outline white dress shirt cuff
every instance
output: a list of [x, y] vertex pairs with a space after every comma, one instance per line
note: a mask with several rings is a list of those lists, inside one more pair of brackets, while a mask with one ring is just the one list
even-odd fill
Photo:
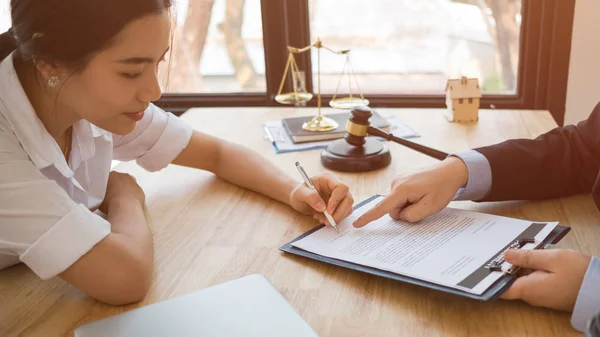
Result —
[[463, 152], [449, 155], [460, 158], [466, 165], [468, 169], [468, 180], [467, 185], [458, 191], [453, 200], [479, 200], [485, 197], [490, 192], [492, 181], [492, 176], [490, 164], [486, 157], [481, 153], [474, 150]]
[[61, 273], [69, 267], [107, 236], [110, 232], [110, 223], [89, 211], [83, 204], [79, 204], [68, 213], [45, 233], [30, 247], [20, 256], [20, 260], [32, 269], [41, 279], [45, 280], [53, 277]]
[[571, 323], [574, 328], [579, 331], [585, 331], [588, 321], [600, 312], [600, 260], [596, 257], [592, 257], [581, 286], [571, 319]]
[[176, 116], [171, 113], [166, 113], [167, 120], [167, 124], [163, 132], [158, 140], [147, 153], [137, 159], [137, 163], [145, 169], [149, 171], [157, 171], [162, 169], [167, 166], [186, 148], [190, 141], [193, 131], [192, 127]]

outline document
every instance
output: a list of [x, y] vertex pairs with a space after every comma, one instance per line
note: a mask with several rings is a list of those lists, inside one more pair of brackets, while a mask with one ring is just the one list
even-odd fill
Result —
[[[339, 234], [329, 225], [293, 243], [295, 247], [321, 255], [396, 273], [471, 293], [480, 295], [513, 267], [503, 260], [503, 254], [508, 248], [531, 249], [538, 248], [544, 240], [558, 224], [557, 222], [535, 222], [480, 213], [452, 208], [448, 208], [417, 223], [410, 223], [392, 219], [388, 214], [362, 228], [353, 228], [352, 222], [383, 199], [379, 197], [356, 210], [353, 214], [338, 224]], [[499, 266], [499, 271], [489, 267], [494, 265]]]

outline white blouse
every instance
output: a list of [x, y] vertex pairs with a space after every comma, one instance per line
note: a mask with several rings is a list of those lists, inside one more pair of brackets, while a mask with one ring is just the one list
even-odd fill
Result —
[[192, 128], [174, 115], [151, 104], [132, 133], [124, 136], [114, 135], [83, 120], [73, 126], [72, 148], [68, 164], [58, 145], [36, 115], [20, 83], [13, 66], [13, 55], [9, 55], [0, 65], [0, 269], [22, 262], [30, 268], [42, 279], [48, 279], [64, 271], [110, 233], [110, 223], [93, 212], [103, 202], [112, 160], [130, 161], [134, 160], [148, 171], [155, 171], [166, 167], [189, 143], [192, 133]]

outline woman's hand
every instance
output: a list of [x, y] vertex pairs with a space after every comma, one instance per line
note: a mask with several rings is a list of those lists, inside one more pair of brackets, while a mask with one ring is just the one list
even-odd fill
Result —
[[111, 171], [109, 175], [105, 197], [102, 204], [98, 208], [106, 214], [109, 214], [110, 205], [114, 202], [119, 202], [123, 199], [129, 199], [136, 200], [143, 208], [145, 201], [145, 193], [137, 183], [136, 179], [131, 175], [114, 171]]
[[323, 213], [326, 209], [336, 222], [341, 221], [352, 213], [354, 200], [349, 191], [348, 186], [343, 183], [340, 178], [330, 173], [324, 173], [311, 178], [316, 190], [316, 191], [309, 188], [303, 183], [297, 185], [290, 194], [290, 205], [295, 209], [303, 214], [312, 215], [314, 218], [322, 223], [329, 224]]

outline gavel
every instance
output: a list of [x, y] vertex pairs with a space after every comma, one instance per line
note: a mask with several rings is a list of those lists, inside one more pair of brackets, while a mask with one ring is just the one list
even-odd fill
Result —
[[368, 135], [380, 137], [397, 143], [438, 160], [444, 160], [448, 155], [447, 153], [394, 136], [370, 125], [369, 121], [372, 115], [371, 109], [365, 106], [357, 106], [351, 110], [351, 118], [347, 121], [345, 139], [340, 139], [333, 142], [321, 153], [321, 161], [324, 166], [332, 170], [350, 172], [361, 172], [379, 169], [387, 166], [391, 161], [391, 156], [388, 148], [381, 141], [371, 138], [367, 138]]

